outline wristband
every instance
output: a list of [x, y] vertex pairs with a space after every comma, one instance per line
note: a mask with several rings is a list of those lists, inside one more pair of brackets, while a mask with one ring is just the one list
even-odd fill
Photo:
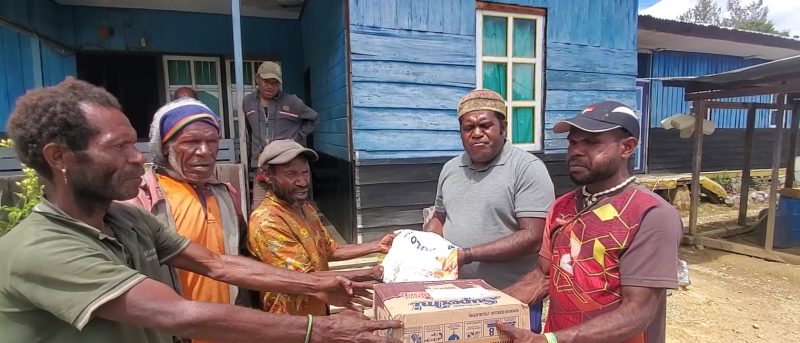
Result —
[[557, 339], [554, 333], [550, 332], [543, 334], [546, 339], [548, 343], [558, 343]]
[[463, 264], [466, 265], [471, 264], [473, 261], [473, 257], [470, 248], [466, 248], [462, 251], [464, 251], [464, 259]]
[[310, 314], [307, 316], [308, 318], [307, 330], [304, 343], [309, 343], [310, 341], [311, 335], [313, 328], [313, 316]]

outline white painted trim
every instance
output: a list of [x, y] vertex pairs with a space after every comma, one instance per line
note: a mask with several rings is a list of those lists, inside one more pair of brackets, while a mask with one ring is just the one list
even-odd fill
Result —
[[[514, 144], [527, 151], [544, 151], [544, 112], [542, 100], [544, 91], [543, 86], [544, 73], [543, 69], [544, 57], [544, 41], [546, 33], [544, 29], [545, 16], [511, 13], [483, 10], [476, 10], [476, 88], [483, 88], [483, 62], [505, 63], [507, 65], [506, 86], [508, 130], [508, 139], [512, 140], [513, 126], [512, 116], [514, 107], [534, 107], [533, 118], [535, 127], [533, 132], [534, 142], [530, 144]], [[507, 40], [505, 57], [489, 56], [482, 56], [483, 44], [483, 15], [502, 17], [507, 18]], [[536, 20], [536, 31], [535, 54], [534, 58], [520, 57], [513, 57], [513, 32], [515, 19], [523, 19]], [[534, 100], [513, 100], [513, 67], [514, 63], [534, 64]]]
[[[217, 113], [218, 116], [226, 116], [228, 111], [223, 106], [223, 99], [224, 93], [222, 87], [220, 59], [218, 57], [196, 56], [170, 55], [163, 55], [162, 58], [164, 77], [164, 89], [167, 102], [171, 99], [172, 93], [170, 89], [168, 61], [172, 60], [177, 61], [190, 61], [191, 83], [190, 85], [172, 85], [175, 86], [187, 86], [192, 88], [196, 91], [201, 90], [209, 90], [214, 89], [219, 94], [218, 101], [218, 108], [221, 113]], [[195, 78], [194, 61], [209, 62], [216, 62], [216, 69], [217, 83], [216, 88], [212, 88], [212, 86], [204, 85], [198, 89]]]

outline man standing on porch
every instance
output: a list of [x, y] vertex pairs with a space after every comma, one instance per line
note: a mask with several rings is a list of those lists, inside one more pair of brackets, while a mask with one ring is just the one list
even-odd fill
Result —
[[[461, 278], [479, 278], [499, 289], [505, 289], [535, 267], [547, 211], [554, 199], [554, 188], [544, 163], [533, 155], [513, 146], [505, 137], [507, 126], [506, 115], [507, 105], [500, 95], [490, 90], [475, 90], [464, 96], [459, 103], [457, 113], [464, 153], [446, 163], [440, 173], [433, 217], [426, 226], [426, 230], [438, 233], [461, 248], [458, 253]], [[531, 305], [532, 329], [539, 333], [541, 325], [541, 302]]]
[[[246, 125], [248, 136], [249, 165], [253, 171], [257, 169], [257, 160], [266, 145], [275, 140], [292, 139], [305, 147], [307, 144], [307, 138], [316, 128], [319, 123], [319, 116], [317, 112], [304, 104], [302, 100], [295, 95], [284, 92], [282, 88], [283, 84], [282, 73], [280, 65], [274, 62], [268, 61], [260, 65], [255, 76], [257, 91], [244, 97], [242, 107], [246, 120]], [[253, 183], [253, 197], [252, 208], [257, 207], [263, 199], [266, 193], [263, 181], [255, 179]]]
[[537, 268], [505, 291], [522, 301], [539, 300], [549, 295], [549, 307], [544, 336], [499, 324], [498, 328], [517, 342], [564, 343], [581, 342], [664, 343], [665, 337], [666, 289], [678, 287], [678, 247], [682, 237], [683, 228], [678, 211], [659, 196], [635, 184], [635, 179], [629, 171], [629, 163], [638, 143], [639, 123], [633, 110], [618, 102], [606, 101], [588, 106], [576, 117], [557, 123], [553, 130], [557, 133], [568, 133], [569, 146], [567, 157], [570, 178], [581, 187], [557, 199], [548, 215]]

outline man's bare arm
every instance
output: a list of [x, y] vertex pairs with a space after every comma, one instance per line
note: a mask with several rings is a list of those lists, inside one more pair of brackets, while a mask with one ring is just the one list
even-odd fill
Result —
[[[522, 256], [538, 254], [541, 244], [542, 234], [545, 223], [545, 218], [518, 218], [519, 226], [519, 230], [510, 235], [494, 241], [485, 244], [469, 248], [472, 256], [472, 261], [505, 261], [514, 259]], [[463, 250], [459, 252], [459, 263], [461, 264], [465, 257]]]
[[435, 211], [431, 219], [424, 228], [424, 231], [433, 232], [443, 237], [443, 226], [446, 219], [446, 212]]
[[542, 301], [548, 295], [549, 279], [549, 273], [550, 263], [548, 259], [539, 256], [538, 260], [537, 267], [526, 274], [519, 280], [507, 288], [503, 290], [506, 293], [526, 304]]
[[[302, 342], [305, 336], [307, 325], [307, 317], [277, 315], [236, 306], [188, 301], [176, 294], [172, 289], [157, 281], [146, 279], [122, 295], [102, 305], [94, 312], [93, 316], [122, 323], [154, 329], [178, 336], [212, 341], [241, 342]], [[351, 318], [339, 318], [315, 317], [312, 342], [391, 342], [385, 338], [374, 336], [372, 331], [377, 329], [400, 326], [400, 322], [373, 322]]]
[[337, 277], [333, 275], [319, 275], [296, 272], [274, 267], [245, 257], [215, 254], [196, 243], [192, 243], [186, 248], [179, 255], [168, 261], [168, 265], [210, 277], [216, 280], [254, 290], [268, 290], [280, 293], [309, 295], [319, 299], [329, 304], [357, 309], [356, 305], [370, 305], [371, 301], [366, 298], [369, 293], [364, 291], [372, 285], [353, 282], [343, 277]]
[[[571, 328], [554, 332], [559, 343], [615, 343], [624, 341], [645, 330], [656, 314], [661, 301], [666, 295], [665, 289], [628, 286], [622, 286], [622, 302], [617, 309], [589, 320], [582, 324]], [[515, 342], [520, 343], [546, 342], [543, 336], [534, 334], [528, 330], [522, 330], [500, 323], [497, 327]]]

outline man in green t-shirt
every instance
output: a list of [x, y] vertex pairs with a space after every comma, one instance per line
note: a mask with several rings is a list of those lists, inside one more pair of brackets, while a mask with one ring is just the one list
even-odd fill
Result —
[[9, 121], [8, 130], [21, 161], [35, 170], [45, 186], [46, 196], [31, 215], [0, 240], [0, 331], [5, 342], [170, 342], [170, 335], [214, 341], [263, 342], [390, 342], [371, 333], [375, 330], [400, 327], [397, 321], [370, 321], [348, 316], [311, 318], [271, 314], [235, 306], [187, 301], [158, 279], [160, 263], [190, 271], [245, 288], [293, 294], [307, 294], [328, 303], [349, 307], [368, 302], [363, 296], [367, 285], [336, 276], [297, 273], [272, 267], [247, 258], [213, 253], [168, 229], [148, 213], [113, 201], [130, 199], [137, 194], [144, 161], [142, 154], [135, 148], [136, 134], [115, 98], [103, 89], [70, 78], [57, 86], [31, 91], [19, 99]]

